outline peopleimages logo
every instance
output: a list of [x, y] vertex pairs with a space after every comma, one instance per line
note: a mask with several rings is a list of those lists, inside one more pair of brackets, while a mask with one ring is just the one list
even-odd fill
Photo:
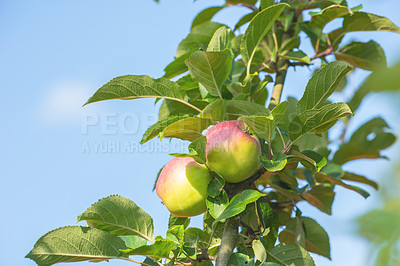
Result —
[[84, 113], [82, 116], [82, 122], [81, 131], [82, 135], [87, 135], [90, 133], [94, 133], [104, 135], [132, 135], [139, 134], [143, 132], [152, 125], [158, 121], [158, 115], [155, 113], [140, 113], [139, 115], [134, 113], [101, 112], [103, 113]]
[[140, 144], [142, 136], [147, 129], [158, 121], [158, 115], [155, 113], [145, 113], [141, 114], [131, 113], [103, 112], [105, 113], [86, 113], [82, 115], [81, 132], [85, 140], [82, 145], [81, 152], [87, 154], [109, 154], [132, 153], [187, 153], [189, 142], [175, 139], [152, 140], [143, 144]]

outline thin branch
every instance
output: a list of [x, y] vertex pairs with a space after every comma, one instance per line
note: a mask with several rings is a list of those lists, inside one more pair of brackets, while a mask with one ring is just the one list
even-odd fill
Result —
[[258, 8], [252, 5], [243, 3], [241, 5], [244, 7], [248, 8], [253, 11], [259, 10], [258, 9]]
[[271, 110], [280, 103], [284, 83], [286, 78], [287, 72], [287, 70], [289, 66], [289, 61], [285, 60], [281, 68], [280, 68], [276, 74], [275, 80], [275, 84], [271, 95], [270, 103], [268, 108]]
[[333, 51], [333, 47], [331, 46], [329, 47], [324, 51], [320, 53], [314, 55], [311, 59], [311, 61], [316, 59], [319, 58], [324, 57], [330, 55]]
[[147, 266], [151, 266], [151, 265], [140, 262], [129, 258], [124, 258], [124, 260], [125, 260], [136, 263], [142, 265]]

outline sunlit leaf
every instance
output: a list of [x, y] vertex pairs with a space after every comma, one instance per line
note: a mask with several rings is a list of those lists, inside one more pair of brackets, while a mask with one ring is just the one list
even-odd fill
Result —
[[387, 31], [391, 32], [400, 33], [400, 28], [393, 23], [388, 18], [369, 13], [361, 12], [357, 12], [350, 16], [345, 16], [343, 23], [343, 27], [344, 31], [348, 32], [357, 31]]
[[378, 69], [382, 67], [387, 67], [386, 58], [383, 49], [375, 42], [372, 40], [366, 43], [358, 42], [352, 42], [342, 47], [335, 53], [336, 59], [346, 62], [355, 67], [367, 70], [374, 70]]
[[[246, 123], [255, 133], [259, 137], [266, 140], [270, 140], [275, 129], [281, 120], [285, 116], [288, 106], [288, 101], [283, 101], [274, 108], [271, 112], [271, 116], [242, 116], [238, 119]], [[271, 118], [272, 115], [272, 120]]]
[[177, 138], [185, 140], [194, 141], [202, 136], [202, 131], [204, 131], [207, 127], [211, 125], [210, 119], [197, 117], [189, 117], [177, 121], [169, 125], [162, 131], [162, 137]]
[[262, 105], [256, 103], [238, 100], [217, 100], [206, 107], [203, 111], [203, 117], [209, 118], [215, 121], [234, 120], [242, 116], [264, 116], [272, 118], [270, 111]]
[[271, 256], [268, 256], [267, 261], [276, 262], [282, 265], [286, 265], [307, 266], [314, 266], [315, 264], [311, 256], [305, 249], [298, 245], [291, 243], [285, 244], [287, 243], [281, 243], [273, 248], [270, 252]]
[[108, 197], [101, 199], [90, 207], [78, 217], [78, 221], [85, 221], [89, 222], [91, 226], [119, 236], [128, 235], [136, 235], [152, 242], [154, 232], [153, 221], [150, 215], [145, 212], [132, 201], [119, 195], [113, 195]]
[[287, 158], [286, 154], [280, 153], [276, 153], [271, 160], [266, 157], [262, 155], [259, 156], [259, 160], [260, 160], [264, 168], [270, 172], [275, 172], [280, 171], [285, 167], [287, 162]]
[[214, 7], [209, 7], [205, 9], [198, 13], [196, 17], [193, 20], [191, 28], [193, 29], [194, 27], [203, 23], [211, 20], [214, 16], [217, 13], [226, 6], [212, 6]]
[[224, 25], [219, 23], [207, 21], [198, 25], [191, 29], [191, 31], [184, 40], [182, 40], [178, 47], [177, 51], [174, 58], [178, 58], [183, 55], [190, 51], [196, 51], [200, 49], [206, 50], [209, 43], [216, 30]]
[[346, 74], [350, 72], [352, 68], [344, 62], [337, 61], [328, 64], [314, 74], [307, 84], [305, 91], [302, 97], [297, 104], [297, 112], [300, 113], [306, 110], [319, 108], [321, 105], [334, 91]]
[[222, 213], [213, 223], [212, 226], [215, 227], [215, 225], [219, 222], [239, 214], [240, 213], [244, 211], [247, 205], [248, 204], [256, 201], [261, 197], [265, 195], [255, 190], [245, 190], [239, 194], [235, 195], [229, 203], [225, 210]]
[[200, 82], [207, 90], [210, 94], [214, 96], [218, 96], [222, 99], [221, 87], [223, 82], [227, 79], [231, 70], [232, 66], [233, 54], [229, 49], [226, 49], [222, 51], [198, 51], [193, 53], [185, 62], [188, 67], [190, 72], [194, 79]]
[[282, 57], [290, 60], [302, 62], [306, 63], [310, 63], [311, 61], [310, 59], [303, 51], [299, 50], [297, 51], [290, 51], [281, 56]]
[[142, 246], [132, 250], [130, 250], [125, 254], [130, 255], [137, 255], [150, 256], [157, 259], [165, 258], [169, 258], [170, 254], [170, 253], [175, 246], [175, 242], [171, 240], [167, 239], [158, 239], [160, 240], [156, 240], [154, 244], [146, 246]]
[[128, 257], [121, 251], [127, 248], [123, 240], [116, 236], [95, 228], [75, 226], [68, 226], [56, 229], [44, 235], [36, 242], [34, 247], [26, 257], [32, 259], [39, 265], [52, 265], [59, 262], [76, 262], [88, 260], [104, 261], [110, 259], [125, 259]]
[[277, 4], [264, 9], [255, 16], [251, 21], [244, 35], [243, 35], [240, 48], [241, 48], [242, 57], [247, 66], [248, 71], [257, 48], [261, 41], [270, 29], [275, 21], [280, 15], [284, 8], [288, 6], [287, 4]]
[[349, 107], [344, 103], [331, 103], [323, 106], [319, 109], [313, 109], [307, 110], [301, 113], [293, 119], [289, 126], [289, 136], [293, 142], [297, 140], [301, 137], [308, 132], [313, 132], [319, 134], [325, 132], [335, 124], [339, 118], [346, 116], [353, 114], [352, 113]]

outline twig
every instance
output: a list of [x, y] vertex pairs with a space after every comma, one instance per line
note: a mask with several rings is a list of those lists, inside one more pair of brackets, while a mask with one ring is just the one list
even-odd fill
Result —
[[128, 258], [124, 258], [124, 260], [125, 260], [136, 263], [142, 265], [147, 266], [151, 266], [148, 264], [146, 264], [132, 259]]
[[311, 61], [316, 59], [319, 58], [324, 57], [330, 55], [333, 51], [333, 47], [331, 46], [329, 47], [324, 51], [320, 53], [314, 55], [311, 59]]
[[270, 103], [268, 108], [271, 110], [280, 103], [284, 83], [286, 78], [287, 72], [287, 70], [289, 66], [289, 62], [288, 60], [284, 60], [284, 62], [282, 66], [278, 71], [276, 74], [275, 80], [275, 84], [271, 95]]

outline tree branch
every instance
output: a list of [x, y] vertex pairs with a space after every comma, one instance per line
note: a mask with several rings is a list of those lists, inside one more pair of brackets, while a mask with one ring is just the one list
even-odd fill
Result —
[[288, 66], [289, 68], [289, 62], [288, 60], [284, 60], [281, 68], [277, 71], [275, 80], [275, 84], [271, 95], [270, 103], [268, 108], [271, 110], [280, 103], [284, 83], [286, 78], [287, 72]]
[[333, 47], [331, 47], [333, 46], [329, 47], [324, 51], [320, 53], [314, 55], [311, 59], [311, 61], [316, 59], [319, 58], [324, 57], [330, 55], [333, 51]]
[[237, 242], [238, 232], [239, 221], [237, 217], [233, 217], [226, 220], [219, 250], [217, 255], [216, 266], [227, 266], [228, 261], [231, 254], [232, 254]]

